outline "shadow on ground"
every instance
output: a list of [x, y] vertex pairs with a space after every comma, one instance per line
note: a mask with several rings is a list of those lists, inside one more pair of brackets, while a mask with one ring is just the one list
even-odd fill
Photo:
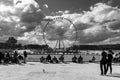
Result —
[[27, 65], [35, 65], [37, 64], [30, 63]]
[[110, 77], [115, 77], [120, 78], [120, 73], [112, 73], [114, 74], [106, 75]]

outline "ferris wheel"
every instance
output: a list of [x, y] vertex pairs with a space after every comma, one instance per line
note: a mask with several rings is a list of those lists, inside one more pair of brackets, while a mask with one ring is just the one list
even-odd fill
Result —
[[[68, 42], [72, 42], [72, 45], [76, 45], [75, 44], [77, 40], [77, 28], [76, 27], [71, 20], [68, 19], [60, 16], [58, 16], [52, 19], [48, 19], [46, 25], [44, 26], [43, 33], [43, 38], [46, 45], [49, 45], [48, 40], [47, 36], [48, 38], [50, 35], [49, 36], [50, 32], [49, 34], [50, 30], [49, 32], [50, 29], [49, 28], [54, 25], [54, 27], [55, 28], [52, 27], [51, 29], [53, 30], [51, 31], [53, 35], [52, 36], [52, 37], [56, 37], [54, 39], [54, 47], [52, 48], [57, 49], [65, 49], [66, 47], [67, 39], [64, 39], [67, 37], [65, 37], [67, 34], [68, 33], [71, 31], [74, 31], [70, 34], [74, 34], [74, 39], [71, 39], [73, 40]], [[65, 24], [67, 24], [67, 28], [66, 25]], [[57, 24], [55, 25], [53, 24]]]

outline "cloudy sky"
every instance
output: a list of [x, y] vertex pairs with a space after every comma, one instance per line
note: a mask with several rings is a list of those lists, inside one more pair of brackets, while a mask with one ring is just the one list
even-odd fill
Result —
[[[58, 17], [58, 16], [71, 20], [74, 24], [77, 29], [77, 43], [82, 44], [107, 44], [111, 43], [113, 44], [120, 43], [120, 0], [0, 0], [0, 42], [3, 42], [9, 38], [7, 37], [14, 36], [20, 43], [25, 44], [44, 44], [44, 41], [42, 37], [43, 34], [43, 30], [47, 22], [46, 19], [54, 19]], [[63, 19], [62, 23], [60, 20], [56, 21], [56, 20], [49, 23], [45, 31], [45, 37], [48, 44], [53, 44], [57, 39], [61, 39], [65, 41], [66, 45], [70, 45], [75, 40], [76, 36], [76, 32], [73, 25], [68, 21]]]

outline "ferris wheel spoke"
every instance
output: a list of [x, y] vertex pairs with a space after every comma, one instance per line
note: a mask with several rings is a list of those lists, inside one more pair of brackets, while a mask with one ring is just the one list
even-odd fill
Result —
[[[75, 31], [75, 38], [73, 43], [74, 45], [77, 40], [77, 28], [76, 27], [71, 20], [67, 19], [68, 18], [60, 17], [59, 16], [52, 19], [53, 20], [48, 20], [47, 24], [44, 26], [43, 33], [43, 37], [45, 44], [47, 44], [47, 40], [46, 42], [47, 38], [46, 35], [48, 35], [46, 34], [50, 35], [49, 31], [47, 34], [46, 30], [47, 28], [51, 28], [49, 27], [47, 26], [53, 22], [54, 24], [55, 22], [59, 23], [60, 21], [60, 25], [62, 22], [64, 25], [64, 21], [66, 21], [72, 25]], [[56, 38], [56, 41], [57, 39], [55, 46], [54, 44], [54, 49], [58, 47], [58, 49], [65, 48], [66, 46], [66, 42], [64, 42], [64, 40], [62, 38]], [[59, 31], [56, 31], [53, 30], [52, 32], [57, 32], [59, 33], [54, 33], [58, 35], [58, 37], [60, 37], [60, 35], [63, 33], [59, 32], [60, 31], [59, 30], [67, 29], [71, 29], [69, 28], [63, 28], [63, 25], [59, 27], [58, 28], [58, 29], [56, 29], [57, 27], [54, 29], [58, 30]], [[53, 37], [55, 37], [54, 35]], [[52, 34], [51, 33], [51, 35], [52, 35]]]

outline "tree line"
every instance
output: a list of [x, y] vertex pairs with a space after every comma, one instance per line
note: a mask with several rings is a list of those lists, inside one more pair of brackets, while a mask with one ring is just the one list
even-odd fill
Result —
[[[7, 39], [4, 43], [0, 43], [0, 49], [32, 49], [47, 50], [53, 50], [49, 45], [45, 45], [31, 44], [23, 45], [25, 44], [21, 45], [23, 44], [18, 44], [18, 41], [13, 37], [9, 37], [8, 40]], [[114, 50], [120, 50], [120, 44], [106, 44], [102, 45], [74, 45], [70, 47], [67, 47], [66, 50], [104, 50], [102, 49], [107, 50], [111, 49]]]

